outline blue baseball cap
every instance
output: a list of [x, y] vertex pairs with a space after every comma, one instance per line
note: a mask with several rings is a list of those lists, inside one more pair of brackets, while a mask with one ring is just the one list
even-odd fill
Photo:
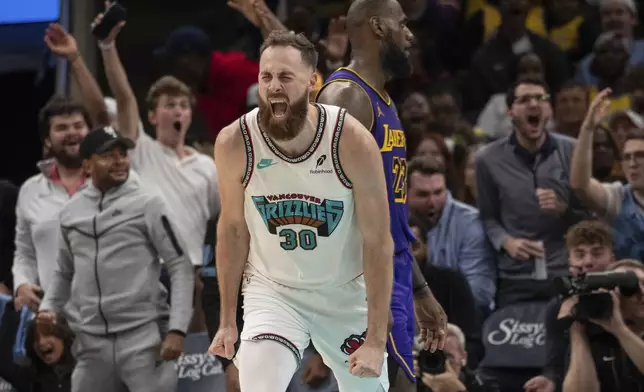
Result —
[[158, 58], [164, 58], [174, 56], [178, 56], [186, 54], [196, 54], [205, 57], [209, 56], [212, 51], [210, 37], [202, 29], [192, 26], [182, 26], [172, 31], [168, 37], [164, 45], [154, 50], [153, 55]]

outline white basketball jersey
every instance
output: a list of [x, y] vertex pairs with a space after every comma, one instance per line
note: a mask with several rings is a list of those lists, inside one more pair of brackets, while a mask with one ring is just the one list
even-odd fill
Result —
[[277, 283], [294, 288], [311, 289], [338, 286], [354, 279], [363, 273], [362, 252], [362, 239], [356, 223], [353, 192], [351, 183], [344, 174], [338, 156], [338, 145], [343, 127], [346, 110], [334, 106], [315, 104], [320, 116], [316, 135], [309, 149], [302, 156], [291, 158], [282, 153], [258, 124], [258, 108], [240, 118], [240, 125], [246, 147], [246, 172], [243, 181], [245, 188], [245, 218], [250, 234], [250, 248], [248, 261], [256, 271]]

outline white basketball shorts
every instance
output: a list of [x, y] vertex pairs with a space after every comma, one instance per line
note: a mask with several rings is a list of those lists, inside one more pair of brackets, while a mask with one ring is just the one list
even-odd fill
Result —
[[[305, 290], [292, 288], [275, 283], [258, 272], [248, 263], [242, 282], [244, 321], [239, 352], [243, 351], [244, 343], [248, 341], [273, 340], [287, 347], [293, 354], [295, 360], [300, 363], [303, 353], [311, 341], [335, 376], [341, 392], [375, 392], [388, 391], [389, 387], [386, 357], [380, 378], [360, 378], [350, 374], [348, 360], [350, 355], [358, 349], [365, 339], [367, 324], [367, 312], [366, 291], [363, 275], [339, 287], [317, 290]], [[280, 366], [271, 362], [271, 358], [267, 358], [267, 366]]]

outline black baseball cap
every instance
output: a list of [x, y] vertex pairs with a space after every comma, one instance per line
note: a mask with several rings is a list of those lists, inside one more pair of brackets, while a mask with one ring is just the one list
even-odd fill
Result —
[[212, 53], [210, 37], [200, 28], [192, 26], [182, 26], [171, 32], [163, 46], [162, 46], [153, 51], [154, 56], [161, 59], [179, 56], [187, 54], [196, 54], [203, 57], [207, 57]]
[[79, 148], [80, 155], [82, 159], [89, 159], [92, 155], [104, 152], [115, 146], [121, 146], [126, 149], [130, 149], [134, 148], [135, 144], [132, 140], [123, 137], [115, 130], [111, 127], [105, 127], [90, 132], [82, 141]]

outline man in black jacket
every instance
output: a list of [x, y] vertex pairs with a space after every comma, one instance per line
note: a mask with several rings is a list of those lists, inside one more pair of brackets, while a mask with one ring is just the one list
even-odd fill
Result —
[[14, 241], [16, 221], [16, 205], [19, 189], [9, 181], [4, 180], [0, 180], [0, 293], [4, 293], [10, 295], [13, 291], [13, 284], [12, 269], [15, 246]]
[[[16, 216], [15, 212], [18, 193], [19, 189], [9, 181], [0, 180], [0, 294], [12, 295], [13, 289], [13, 282], [12, 269], [14, 252], [15, 248], [14, 243]], [[8, 382], [19, 392], [28, 391], [28, 384], [25, 379], [18, 376], [21, 370], [13, 362], [12, 349], [17, 323], [17, 313], [13, 311], [14, 306], [12, 301], [2, 305], [7, 311], [0, 310], [1, 317], [0, 322], [0, 378]]]

